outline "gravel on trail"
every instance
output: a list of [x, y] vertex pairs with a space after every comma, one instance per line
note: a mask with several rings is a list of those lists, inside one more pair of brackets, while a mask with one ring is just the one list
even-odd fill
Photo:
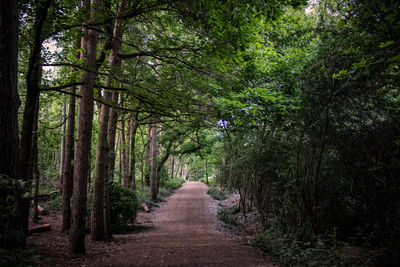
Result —
[[113, 255], [104, 262], [104, 266], [275, 266], [266, 262], [262, 254], [250, 247], [242, 244], [217, 229], [213, 220], [215, 214], [212, 208], [213, 202], [212, 198], [206, 194], [207, 186], [199, 182], [187, 182], [173, 195], [168, 200], [156, 213], [152, 223], [145, 231], [134, 236], [131, 241], [124, 244], [117, 254]]
[[134, 230], [125, 235], [114, 235], [110, 241], [100, 242], [93, 242], [88, 234], [86, 238], [86, 255], [71, 253], [68, 248], [68, 233], [61, 233], [61, 215], [46, 215], [41, 218], [41, 224], [46, 223], [51, 224], [51, 230], [34, 234], [28, 237], [28, 245], [35, 245], [39, 250], [38, 266], [45, 266], [145, 266], [278, 266], [276, 262], [252, 247], [240, 243], [240, 239], [224, 231], [224, 224], [216, 219], [216, 215], [219, 203], [206, 194], [208, 188], [205, 184], [198, 182], [187, 182], [164, 202], [160, 202], [151, 213], [139, 212]]

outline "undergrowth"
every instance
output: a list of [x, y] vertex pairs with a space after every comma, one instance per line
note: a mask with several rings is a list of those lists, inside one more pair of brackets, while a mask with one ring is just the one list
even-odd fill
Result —
[[224, 209], [220, 209], [217, 214], [217, 218], [221, 221], [230, 225], [234, 225], [233, 226], [237, 225], [237, 223], [235, 215], [239, 213], [240, 209], [238, 207], [234, 206], [229, 208]]
[[215, 187], [210, 187], [207, 192], [207, 194], [208, 194], [214, 198], [214, 199], [219, 200], [223, 200], [227, 199], [227, 196], [224, 191], [221, 190]]
[[8, 266], [24, 267], [37, 266], [36, 261], [35, 263], [37, 256], [37, 248], [32, 246], [29, 247], [25, 249], [6, 250], [8, 249], [0, 249], [0, 267], [10, 267]]
[[[211, 188], [211, 186], [215, 186], [216, 184], [216, 179], [212, 178], [209, 178], [208, 180], [208, 184]], [[206, 182], [206, 178], [201, 178], [199, 181], [205, 184], [207, 184]]]

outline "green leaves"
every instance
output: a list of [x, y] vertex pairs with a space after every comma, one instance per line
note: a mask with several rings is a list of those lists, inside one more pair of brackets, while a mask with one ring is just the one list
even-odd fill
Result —
[[385, 48], [393, 44], [395, 42], [391, 40], [389, 41], [387, 41], [383, 43], [380, 43], [379, 48]]

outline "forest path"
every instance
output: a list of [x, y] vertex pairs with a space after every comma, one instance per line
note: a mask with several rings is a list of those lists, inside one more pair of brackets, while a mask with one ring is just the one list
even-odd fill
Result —
[[212, 208], [213, 202], [212, 198], [206, 194], [207, 186], [199, 182], [187, 182], [171, 196], [163, 206], [154, 213], [153, 226], [142, 232], [134, 235], [132, 239], [124, 244], [109, 258], [102, 263], [106, 266], [138, 266], [276, 266], [266, 262], [261, 254], [250, 247], [241, 244], [217, 230], [212, 219], [215, 215]]

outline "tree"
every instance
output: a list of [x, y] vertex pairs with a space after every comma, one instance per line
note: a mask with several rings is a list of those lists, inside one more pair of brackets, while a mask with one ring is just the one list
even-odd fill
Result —
[[[91, 233], [93, 241], [104, 240], [106, 237], [105, 233], [109, 238], [111, 235], [111, 231], [109, 223], [109, 209], [108, 188], [109, 166], [107, 165], [109, 162], [109, 152], [114, 147], [109, 147], [108, 138], [108, 130], [110, 109], [108, 105], [100, 104], [99, 125], [97, 140], [96, 157], [93, 178], [92, 210], [91, 217]], [[122, 28], [119, 20], [115, 20], [113, 30], [112, 51], [109, 56], [108, 61], [111, 70], [120, 68], [120, 61], [117, 56], [118, 52], [121, 48]], [[121, 1], [118, 12], [118, 17], [125, 15], [126, 1]], [[111, 93], [107, 91], [105, 94], [104, 100], [110, 102], [112, 97]], [[106, 76], [105, 87], [110, 87], [111, 83], [111, 76]]]
[[156, 201], [158, 199], [157, 194], [158, 196], [158, 190], [157, 169], [157, 154], [158, 150], [157, 145], [157, 125], [155, 117], [154, 120], [152, 124], [152, 143], [151, 141], [152, 147], [152, 160], [151, 164], [150, 183], [150, 196], [152, 201]]
[[[39, 86], [41, 78], [40, 66], [41, 60], [41, 53], [43, 40], [43, 29], [48, 16], [48, 11], [52, 0], [47, 0], [36, 4], [35, 19], [33, 27], [33, 41], [30, 48], [29, 63], [26, 79], [27, 88], [26, 95], [25, 106], [23, 114], [23, 120], [21, 130], [21, 138], [19, 152], [19, 164], [18, 169], [20, 178], [30, 183], [32, 182], [33, 168], [33, 153], [32, 138], [33, 129], [37, 119], [35, 116], [35, 108], [40, 96]], [[23, 221], [25, 235], [28, 231], [28, 224], [30, 201], [26, 199], [23, 203]]]
[[[76, 92], [76, 86], [70, 86], [70, 93], [71, 93], [69, 101], [67, 125], [67, 133], [65, 147], [65, 152], [63, 168], [62, 173], [63, 188], [62, 192], [63, 196], [62, 205], [62, 215], [63, 219], [62, 224], [62, 231], [64, 232], [69, 230], [71, 225], [71, 209], [70, 202], [72, 194], [73, 186], [73, 163], [72, 163], [74, 156], [75, 132], [75, 118], [76, 98], [74, 95]], [[76, 44], [77, 51], [81, 45], [80, 39]], [[76, 53], [76, 57], [79, 58], [80, 57], [80, 53]], [[77, 71], [74, 68], [73, 71]]]
[[[18, 93], [17, 77], [18, 35], [18, 30], [17, 1], [12, 0], [10, 1], [1, 1], [0, 6], [0, 104], [0, 176], [5, 175], [12, 179], [18, 179], [17, 171], [18, 161], [18, 108], [20, 104]], [[17, 204], [13, 218], [8, 218], [11, 229], [1, 229], [1, 236], [0, 245], [2, 249], [6, 248], [10, 249], [16, 247], [22, 248], [25, 244], [25, 240], [22, 229], [21, 201], [19, 191], [17, 189], [16, 200]], [[19, 236], [7, 239], [4, 231], [15, 231]]]
[[[79, 89], [82, 97], [79, 101], [78, 108], [78, 115], [77, 138], [74, 170], [73, 179], [72, 216], [70, 235], [70, 247], [73, 252], [85, 253], [85, 243], [84, 243], [86, 231], [85, 229], [86, 225], [87, 195], [87, 186], [89, 166], [89, 157], [92, 131], [93, 109], [93, 92], [95, 73], [89, 70], [94, 70], [96, 61], [96, 50], [98, 38], [98, 33], [93, 29], [84, 28], [84, 38], [82, 44], [85, 49], [85, 55], [86, 61], [85, 66], [88, 71], [85, 71], [82, 76], [82, 84]], [[83, 8], [90, 10], [90, 21], [94, 21], [98, 12], [97, 7], [99, 1], [95, 0], [91, 4], [89, 0], [85, 0]]]

